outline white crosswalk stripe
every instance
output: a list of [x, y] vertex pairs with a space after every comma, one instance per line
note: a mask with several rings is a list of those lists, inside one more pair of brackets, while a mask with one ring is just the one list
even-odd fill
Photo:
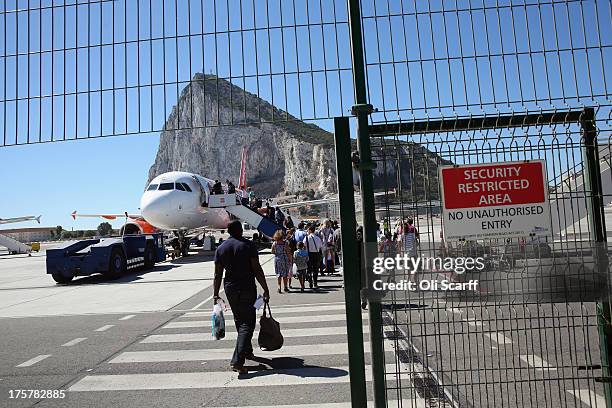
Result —
[[[219, 348], [217, 349], [198, 349], [151, 351], [143, 351], [125, 352], [110, 361], [110, 363], [159, 362], [195, 361], [218, 360], [226, 360], [233, 352], [233, 348]], [[345, 355], [349, 352], [347, 343], [335, 343], [333, 344], [324, 344], [284, 346], [279, 350], [273, 353], [273, 358], [286, 357], [322, 356], [327, 355]], [[369, 343], [364, 343], [364, 349], [367, 353], [369, 349]]]
[[[351, 402], [342, 402], [340, 403], [305, 404], [279, 405], [275, 405], [274, 408], [352, 408]], [[387, 408], [425, 408], [427, 405], [423, 399], [402, 399], [401, 402], [397, 400], [391, 400], [387, 401]], [[253, 406], [231, 407], [221, 407], [224, 408], [271, 408], [267, 405], [265, 406]], [[373, 401], [368, 403], [368, 408], [374, 407]]]
[[[321, 401], [306, 400], [301, 403], [290, 404], [281, 397], [274, 399], [275, 405], [266, 400], [264, 396], [274, 392], [282, 393], [296, 386], [309, 387], [347, 387], [350, 380], [347, 367], [348, 347], [346, 336], [346, 319], [342, 302], [337, 304], [303, 305], [273, 309], [273, 314], [280, 323], [285, 342], [281, 349], [273, 352], [254, 352], [269, 363], [247, 362], [249, 374], [239, 376], [225, 367], [231, 358], [237, 333], [230, 312], [226, 321], [227, 326], [226, 337], [218, 342], [213, 339], [211, 332], [210, 312], [188, 312], [158, 329], [153, 333], [111, 359], [101, 373], [90, 373], [68, 387], [70, 392], [174, 390], [182, 389], [201, 390], [223, 389], [232, 395], [240, 396], [244, 387], [266, 387], [267, 392], [261, 395], [264, 400], [250, 401], [250, 408], [268, 407], [273, 408], [339, 408], [350, 407], [350, 401], [338, 402], [328, 402], [321, 395]], [[421, 372], [423, 368], [408, 364], [398, 370], [394, 363], [387, 366], [387, 381], [409, 381], [414, 372]], [[426, 400], [415, 394], [402, 396], [402, 401], [389, 401], [388, 407], [426, 407]], [[245, 406], [233, 400], [229, 400], [219, 406]], [[366, 363], [366, 379], [371, 380], [371, 367]], [[368, 362], [370, 344], [365, 342], [364, 349]], [[365, 318], [363, 328], [366, 340], [369, 327]], [[256, 347], [258, 331], [256, 330], [253, 342]], [[158, 371], [165, 364], [169, 366], [167, 370]]]
[[591, 390], [587, 389], [577, 389], [575, 390], [567, 390], [568, 394], [569, 393], [581, 401], [589, 407], [600, 408], [606, 407], [606, 402], [604, 397], [598, 394]]
[[[144, 339], [141, 343], [157, 343], [180, 342], [205, 341], [217, 341], [212, 336], [212, 332], [197, 332], [193, 333], [163, 334], [155, 335], [151, 335]], [[293, 329], [283, 329], [282, 333], [284, 337], [302, 337], [321, 336], [346, 335], [346, 327], [342, 326], [336, 326], [334, 327], [311, 328]], [[235, 340], [237, 335], [236, 331], [229, 331], [229, 325], [225, 338], [220, 341], [231, 340]], [[363, 333], [369, 333], [369, 326], [363, 326]], [[256, 330], [255, 336], [258, 334]]]
[[[281, 315], [277, 318], [274, 318], [282, 324], [297, 323], [305, 323], [328, 322], [337, 321], [342, 322], [346, 321], [346, 314], [333, 314], [329, 315], [288, 316]], [[209, 319], [207, 320], [193, 320], [170, 322], [162, 328], [184, 328], [207, 327], [211, 327], [213, 322]]]
[[[259, 370], [238, 379], [235, 373], [229, 371], [217, 372], [165, 373], [114, 375], [97, 375], [87, 376], [69, 388], [70, 391], [109, 391], [132, 390], [156, 390], [189, 388], [191, 389], [250, 387], [316, 384], [344, 383], [349, 382], [348, 367], [302, 367], [298, 368]], [[387, 364], [387, 371], [392, 372], [397, 369], [394, 364]], [[366, 365], [366, 378], [371, 377], [371, 367]], [[394, 373], [387, 377], [395, 377]]]
[[530, 366], [534, 368], [538, 371], [555, 371], [558, 369], [552, 366], [547, 362], [538, 356], [536, 355], [519, 355], [519, 358]]
[[[273, 316], [279, 315], [300, 313], [301, 314], [311, 312], [343, 311], [345, 310], [344, 304], [330, 304], [326, 305], [322, 305], [302, 306], [294, 307], [272, 308], [272, 312]], [[201, 312], [188, 312], [183, 315], [182, 318], [205, 317], [210, 317], [212, 311], [203, 311]], [[227, 315], [233, 314], [229, 308], [225, 313]]]

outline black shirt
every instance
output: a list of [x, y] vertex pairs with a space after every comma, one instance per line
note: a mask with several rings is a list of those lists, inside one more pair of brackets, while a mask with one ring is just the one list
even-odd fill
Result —
[[252, 268], [251, 263], [251, 258], [258, 258], [258, 252], [254, 243], [243, 237], [239, 238], [230, 237], [217, 248], [215, 253], [214, 262], [223, 266], [225, 270], [224, 284], [238, 288], [256, 288], [255, 279], [255, 272]]

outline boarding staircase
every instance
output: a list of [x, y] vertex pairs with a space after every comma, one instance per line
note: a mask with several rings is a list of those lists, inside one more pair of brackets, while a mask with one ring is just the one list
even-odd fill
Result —
[[[553, 180], [549, 198], [550, 200], [553, 234], [556, 237], [563, 236], [574, 233], [577, 231], [589, 231], [588, 220], [588, 210], [587, 199], [591, 193], [589, 190], [581, 168], [579, 169], [573, 169], [561, 176], [561, 180]], [[602, 189], [604, 196], [604, 206], [608, 207], [610, 204], [610, 195], [612, 191], [612, 169], [610, 166], [610, 162], [612, 150], [610, 144], [599, 146], [600, 165]]]
[[232, 193], [225, 194], [211, 195], [208, 201], [208, 208], [223, 208], [230, 214], [256, 228], [259, 232], [268, 237], [272, 237], [275, 232], [280, 229], [284, 232], [285, 228], [279, 225], [267, 218], [247, 206], [242, 204], [239, 197]]
[[8, 236], [0, 234], [0, 246], [5, 247], [9, 250], [10, 253], [31, 253], [31, 247], [12, 238]]

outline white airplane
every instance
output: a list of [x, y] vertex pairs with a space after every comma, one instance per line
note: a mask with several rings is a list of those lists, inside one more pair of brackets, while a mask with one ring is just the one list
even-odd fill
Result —
[[[141, 214], [79, 214], [75, 210], [72, 214], [73, 219], [80, 217], [99, 217], [110, 220], [125, 218], [126, 222], [121, 229], [121, 234], [153, 233], [160, 230], [167, 231], [173, 231], [177, 236], [181, 251], [185, 254], [188, 246], [187, 233], [194, 230], [211, 229], [225, 229], [230, 221], [237, 217], [257, 227], [261, 217], [256, 212], [241, 205], [234, 194], [211, 195], [211, 189], [216, 181], [194, 173], [175, 171], [171, 171], [157, 176], [149, 183], [140, 199], [140, 206]], [[245, 179], [246, 150], [243, 150], [241, 168], [240, 183], [244, 185]], [[219, 199], [227, 201], [227, 205], [219, 205]], [[238, 195], [242, 194], [243, 189], [235, 189]], [[271, 229], [275, 227], [268, 225]]]
[[27, 221], [37, 221], [40, 225], [40, 221], [41, 215], [37, 216], [26, 216], [10, 218], [0, 218], [0, 225], [12, 223], [15, 223]]

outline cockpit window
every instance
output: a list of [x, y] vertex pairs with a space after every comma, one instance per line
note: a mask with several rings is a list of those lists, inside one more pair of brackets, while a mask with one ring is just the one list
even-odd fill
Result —
[[184, 187], [182, 183], [177, 182], [176, 185], [176, 189], [181, 191], [185, 191]]
[[173, 190], [174, 188], [174, 183], [161, 183], [159, 186], [159, 190]]
[[150, 184], [148, 188], [147, 187], [147, 191], [152, 191], [157, 190], [158, 184]]
[[181, 183], [183, 186], [185, 190], [185, 191], [189, 192], [193, 192], [192, 191], [190, 187], [187, 183]]

